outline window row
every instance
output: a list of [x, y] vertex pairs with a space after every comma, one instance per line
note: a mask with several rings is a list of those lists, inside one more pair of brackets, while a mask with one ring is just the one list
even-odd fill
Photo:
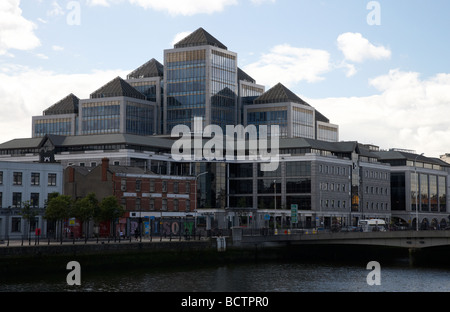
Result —
[[[21, 192], [13, 192], [12, 194], [12, 198], [11, 207], [14, 208], [20, 208], [24, 204], [22, 200], [23, 200], [23, 196]], [[40, 193], [30, 193], [30, 198], [27, 200], [30, 202], [28, 202], [31, 207], [35, 208], [39, 207]], [[0, 208], [4, 208], [10, 205], [4, 205], [3, 200], [3, 192], [0, 192]]]
[[389, 173], [385, 172], [369, 170], [364, 170], [364, 177], [367, 178], [382, 180], [390, 180]]
[[347, 169], [347, 167], [339, 166], [333, 166], [319, 164], [319, 173], [327, 174], [331, 174], [344, 176], [348, 174], [349, 173]]
[[[165, 198], [159, 199], [151, 198], [143, 202], [142, 198], [135, 198], [134, 203], [134, 209], [138, 210], [161, 211], [181, 211], [190, 212], [191, 208], [191, 200], [187, 199], [169, 199]], [[122, 196], [121, 203], [124, 208], [127, 208], [127, 198]]]
[[[23, 185], [24, 181], [23, 180], [23, 172], [13, 172], [13, 176], [12, 185], [14, 185], [18, 186]], [[39, 173], [32, 172], [31, 174], [30, 185], [35, 186], [39, 186], [41, 182], [41, 174]], [[48, 173], [47, 180], [47, 185], [50, 186], [56, 186], [57, 184], [57, 174], [55, 173]], [[3, 175], [3, 171], [0, 171], [0, 184], [1, 186], [4, 182]]]
[[[143, 183], [144, 181], [140, 180], [132, 181], [135, 183], [130, 183], [125, 179], [121, 179], [121, 191], [129, 191], [133, 190], [139, 192], [147, 190], [150, 192], [156, 192], [160, 191], [165, 193], [168, 192], [168, 181], [161, 181], [161, 188], [157, 190], [156, 185], [157, 181], [153, 180], [145, 181], [148, 183], [148, 187], [143, 188]], [[176, 194], [180, 193], [184, 193], [189, 194], [191, 191], [191, 182], [178, 182], [176, 181], [172, 183], [172, 187], [171, 192]], [[132, 190], [128, 184], [134, 184], [134, 188]], [[184, 189], [181, 187], [184, 186]], [[180, 184], [182, 185], [180, 188]]]
[[365, 194], [381, 195], [385, 195], [388, 196], [389, 194], [389, 188], [385, 187], [379, 187], [369, 186], [365, 186]]

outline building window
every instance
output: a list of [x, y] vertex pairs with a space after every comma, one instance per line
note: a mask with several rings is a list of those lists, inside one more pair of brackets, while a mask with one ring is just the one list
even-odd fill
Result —
[[122, 179], [121, 182], [121, 191], [126, 191], [127, 187], [127, 183], [126, 179]]
[[54, 173], [49, 173], [48, 176], [48, 186], [56, 186], [56, 179], [57, 175]]
[[150, 199], [149, 206], [150, 211], [154, 211], [155, 209], [155, 204], [154, 206], [155, 200], [153, 199], [154, 198]]
[[136, 210], [140, 210], [141, 208], [141, 200], [140, 198], [136, 198], [136, 202], [135, 206]]
[[13, 175], [13, 185], [22, 185], [22, 172], [14, 172]]
[[174, 205], [173, 209], [174, 211], [178, 211], [179, 209], [179, 201], [178, 199], [174, 199], [173, 205]]
[[39, 193], [31, 193], [30, 198], [30, 205], [33, 207], [38, 207], [39, 205]]
[[40, 185], [40, 173], [31, 173], [31, 185]]
[[11, 223], [12, 225], [11, 232], [21, 232], [21, 218], [19, 217], [12, 217], [12, 221]]
[[175, 194], [179, 193], [179, 184], [178, 182], [174, 182], [173, 184], [174, 190], [173, 188], [173, 193], [177, 193]]
[[186, 206], [185, 210], [186, 212], [190, 212], [191, 208], [190, 207], [191, 205], [190, 200], [186, 200]]
[[190, 193], [190, 182], [186, 182], [185, 186], [186, 190], [185, 188], [185, 193], [188, 194]]
[[3, 183], [3, 171], [0, 171], [0, 185], [4, 184]]
[[167, 199], [162, 199], [162, 209], [163, 211], [167, 211]]
[[162, 192], [167, 192], [167, 181], [162, 181]]
[[150, 192], [155, 192], [155, 181], [154, 180], [150, 180]]
[[126, 197], [122, 197], [121, 200], [121, 204], [124, 209], [126, 209], [127, 200]]
[[97, 163], [95, 162], [91, 162], [91, 167], [96, 167], [97, 165]]
[[136, 180], [136, 191], [139, 192], [141, 191], [141, 185], [142, 183], [141, 182], [143, 181], [139, 180]]
[[1, 191], [0, 194], [0, 208], [4, 207], [2, 205], [2, 204], [3, 200], [2, 202], [3, 195], [2, 197], [3, 193]]
[[15, 207], [19, 207], [21, 206], [22, 198], [22, 193], [18, 192], [13, 192], [13, 197], [12, 206]]

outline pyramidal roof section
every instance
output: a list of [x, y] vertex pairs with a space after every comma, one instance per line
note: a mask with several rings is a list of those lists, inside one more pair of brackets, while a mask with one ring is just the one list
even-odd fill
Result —
[[133, 71], [127, 76], [127, 79], [150, 78], [148, 77], [163, 77], [164, 71], [164, 66], [159, 62], [155, 59], [153, 58]]
[[79, 98], [74, 95], [72, 93], [67, 96], [53, 105], [46, 109], [43, 113], [45, 115], [56, 115], [78, 113]]
[[292, 102], [296, 103], [311, 106], [299, 97], [283, 85], [284, 84], [279, 83], [273, 87], [254, 100], [255, 105], [256, 104], [281, 103], [284, 102]]
[[256, 83], [255, 79], [254, 79], [245, 72], [240, 68], [238, 66], [238, 80], [243, 81], [247, 81], [252, 83]]
[[103, 98], [123, 96], [128, 97], [139, 99], [144, 99], [145, 101], [145, 96], [133, 87], [120, 77], [116, 77], [116, 78], [106, 84], [97, 90], [90, 94], [90, 99], [99, 98]]
[[174, 45], [174, 48], [181, 48], [199, 46], [209, 45], [218, 47], [227, 50], [227, 47], [209, 33], [201, 27]]

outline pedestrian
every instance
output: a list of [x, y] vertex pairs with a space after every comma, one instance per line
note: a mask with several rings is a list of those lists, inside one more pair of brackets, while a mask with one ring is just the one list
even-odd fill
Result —
[[137, 227], [135, 230], [135, 240], [137, 241], [138, 240], [139, 232]]

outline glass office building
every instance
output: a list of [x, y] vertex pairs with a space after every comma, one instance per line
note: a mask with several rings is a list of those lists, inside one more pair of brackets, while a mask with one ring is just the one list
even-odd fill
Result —
[[32, 116], [32, 137], [43, 137], [47, 134], [66, 135], [76, 135], [77, 131], [77, 118], [78, 114], [79, 98], [72, 94], [70, 94], [50, 107], [43, 112], [43, 116]]
[[84, 100], [80, 100], [79, 111], [79, 134], [83, 135], [124, 133], [140, 135], [151, 135], [155, 134], [156, 128], [156, 103], [147, 101], [145, 96], [119, 77], [118, 77], [91, 94], [90, 99]]
[[331, 124], [327, 118], [280, 83], [261, 95], [253, 99], [252, 103], [247, 103], [243, 106], [245, 125], [253, 124], [257, 126], [265, 125], [268, 126], [268, 135], [271, 135], [270, 130], [270, 125], [279, 125], [279, 137], [288, 138], [293, 138], [298, 137], [316, 139], [331, 142], [338, 142], [338, 126]]
[[219, 125], [225, 130], [225, 125], [235, 125], [237, 120], [238, 71], [237, 66], [237, 53], [228, 51], [226, 47], [203, 29], [200, 28], [176, 44], [173, 49], [165, 50], [165, 62], [164, 67], [165, 87], [164, 91], [165, 133], [170, 134], [174, 126], [183, 124], [193, 129], [193, 120], [197, 117], [203, 118], [204, 126], [212, 124]]

